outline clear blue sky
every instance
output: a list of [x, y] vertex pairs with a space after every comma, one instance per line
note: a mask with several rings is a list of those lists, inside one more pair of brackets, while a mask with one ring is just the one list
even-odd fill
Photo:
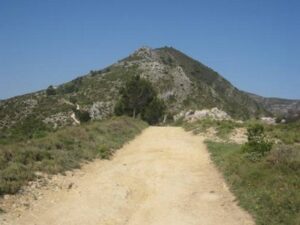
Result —
[[300, 0], [294, 0], [191, 0], [146, 0], [96, 0], [0, 0], [0, 100], [9, 97], [45, 88], [51, 84], [59, 84], [86, 73], [92, 69], [100, 69], [128, 55], [138, 48], [145, 45], [150, 47], [173, 46], [216, 70], [240, 89], [266, 96], [275, 96], [289, 98], [300, 98]]

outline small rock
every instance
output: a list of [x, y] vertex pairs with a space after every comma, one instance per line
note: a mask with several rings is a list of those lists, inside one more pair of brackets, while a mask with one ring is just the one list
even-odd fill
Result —
[[42, 172], [38, 172], [38, 171], [34, 173], [36, 177], [43, 177], [43, 173]]
[[4, 195], [4, 198], [3, 196], [4, 200], [8, 200], [10, 197], [10, 195]]
[[68, 186], [68, 189], [71, 189], [73, 187], [74, 183], [70, 183]]

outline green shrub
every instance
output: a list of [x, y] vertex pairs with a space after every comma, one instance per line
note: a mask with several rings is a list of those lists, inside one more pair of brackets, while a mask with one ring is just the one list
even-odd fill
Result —
[[18, 191], [25, 181], [33, 179], [34, 176], [32, 172], [26, 166], [21, 163], [17, 162], [10, 162], [6, 168], [0, 171], [0, 195], [5, 194], [5, 193], [12, 194]]
[[124, 115], [127, 110], [126, 109], [125, 101], [121, 100], [119, 100], [116, 104], [114, 110], [115, 115], [120, 116]]
[[68, 94], [76, 92], [78, 92], [80, 88], [81, 87], [83, 82], [83, 78], [81, 77], [77, 77], [77, 78], [73, 80], [70, 82], [64, 84], [58, 87], [57, 93], [58, 92], [62, 94]]
[[272, 148], [273, 143], [269, 141], [266, 137], [264, 131], [264, 126], [263, 126], [259, 124], [257, 124], [250, 126], [247, 130], [248, 142], [243, 145], [243, 150], [246, 152], [254, 152], [263, 156], [264, 156], [266, 152], [269, 152]]
[[56, 95], [56, 91], [54, 87], [51, 85], [46, 89], [46, 92], [47, 96]]
[[165, 107], [163, 102], [159, 99], [156, 97], [146, 106], [142, 113], [142, 119], [146, 121], [150, 124], [157, 124], [160, 120], [165, 111]]
[[76, 119], [77, 117], [78, 119], [81, 123], [84, 123], [90, 121], [91, 119], [90, 115], [88, 111], [80, 110], [75, 110]]
[[111, 157], [112, 153], [112, 151], [106, 146], [101, 146], [99, 150], [99, 155], [101, 159], [109, 159]]
[[89, 74], [93, 77], [97, 75], [99, 73], [97, 71], [91, 70]]
[[76, 104], [78, 101], [76, 97], [74, 96], [70, 96], [69, 99], [70, 102], [74, 104]]
[[79, 89], [76, 84], [77, 83], [71, 82], [68, 83], [60, 87], [59, 90], [62, 92], [60, 93], [67, 94], [72, 93], [78, 91]]

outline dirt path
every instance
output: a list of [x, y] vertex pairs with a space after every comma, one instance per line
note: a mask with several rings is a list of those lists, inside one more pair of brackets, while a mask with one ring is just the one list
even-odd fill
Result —
[[84, 175], [76, 174], [72, 177], [65, 177], [75, 183], [73, 188], [55, 192], [51, 191], [41, 200], [36, 200], [32, 207], [22, 212], [17, 218], [15, 214], [5, 214], [7, 224], [18, 225], [148, 225], [229, 225], [255, 224], [250, 216], [238, 207], [232, 194], [228, 191], [223, 179], [212, 164], [202, 138], [185, 132], [181, 128], [167, 127], [150, 127], [134, 140], [120, 150], [111, 161], [102, 161], [98, 160], [83, 167], [82, 171]]

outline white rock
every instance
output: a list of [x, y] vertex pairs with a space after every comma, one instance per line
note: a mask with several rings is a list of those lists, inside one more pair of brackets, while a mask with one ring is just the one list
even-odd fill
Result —
[[190, 122], [194, 122], [198, 120], [202, 120], [203, 119], [208, 118], [216, 120], [231, 120], [232, 118], [225, 112], [217, 108], [213, 108], [211, 109], [197, 110], [195, 111], [189, 110], [185, 112], [186, 111], [183, 111], [178, 114], [174, 116], [174, 120], [176, 121], [181, 118], [182, 118], [186, 121]]
[[276, 124], [276, 119], [271, 117], [261, 117], [261, 121], [267, 124]]
[[10, 195], [5, 195], [3, 196], [4, 200], [8, 200], [10, 197]]
[[95, 102], [89, 110], [89, 113], [92, 119], [101, 119], [99, 120], [106, 118], [112, 114], [113, 112], [113, 104], [110, 102]]

